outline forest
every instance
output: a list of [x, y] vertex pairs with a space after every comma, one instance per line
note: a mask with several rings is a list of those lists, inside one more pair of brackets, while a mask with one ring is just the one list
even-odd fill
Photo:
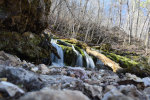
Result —
[[0, 100], [150, 100], [150, 0], [0, 0]]
[[[50, 26], [57, 31], [59, 31], [67, 37], [72, 38], [79, 38], [79, 40], [81, 40], [85, 42], [90, 42], [95, 44], [100, 44], [106, 41], [107, 41], [108, 43], [109, 39], [104, 40], [106, 39], [101, 40], [102, 37], [108, 36], [115, 31], [119, 31], [120, 33], [116, 34], [118, 33], [112, 34], [119, 37], [123, 37], [122, 41], [125, 41], [122, 43], [132, 44], [136, 44], [135, 42], [139, 41], [143, 41], [141, 45], [145, 46], [145, 49], [147, 49], [149, 45], [149, 34], [150, 28], [149, 30], [150, 22], [150, 18], [149, 20], [150, 14], [150, 1], [148, 0], [96, 0], [55, 0], [51, 2], [53, 3], [51, 9], [50, 24], [54, 26]], [[84, 36], [81, 38], [82, 34]]]

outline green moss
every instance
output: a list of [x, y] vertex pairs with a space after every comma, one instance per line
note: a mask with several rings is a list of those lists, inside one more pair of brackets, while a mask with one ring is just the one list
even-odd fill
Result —
[[75, 48], [78, 52], [79, 50], [79, 52], [84, 58], [85, 55], [82, 49], [77, 46], [75, 46]]
[[64, 61], [66, 65], [70, 66], [70, 65], [74, 66], [76, 61], [77, 56], [73, 50], [72, 47], [65, 46], [63, 45], [58, 45], [61, 46], [64, 52], [65, 57], [64, 55]]
[[118, 63], [119, 63], [119, 64], [123, 69], [124, 67], [124, 72], [126, 73], [127, 72], [135, 74], [138, 76], [143, 77], [150, 75], [150, 66], [149, 68], [147, 64], [143, 64], [140, 62], [135, 61], [129, 58], [122, 56], [112, 53], [106, 52], [102, 52], [103, 54], [112, 60]]
[[[36, 62], [43, 59], [48, 58], [51, 52], [51, 50], [48, 50], [44, 48], [40, 45], [43, 40], [40, 38], [41, 37], [35, 34], [31, 34], [33, 35], [33, 38], [29, 38], [28, 36], [22, 36], [21, 34], [14, 32], [0, 32], [0, 50], [2, 50], [7, 52], [11, 54], [17, 55], [19, 58], [29, 61]], [[38, 63], [40, 63], [39, 61]]]
[[136, 54], [136, 52], [123, 51], [119, 51], [117, 50], [112, 52], [123, 57], [129, 58], [131, 61], [131, 59], [136, 62], [138, 62], [138, 63], [147, 67], [148, 65], [148, 57], [139, 55], [140, 54]]
[[76, 61], [77, 56], [74, 51], [73, 51], [71, 46], [73, 45], [78, 52], [82, 55], [83, 59], [83, 66], [86, 66], [86, 62], [85, 55], [82, 48], [81, 49], [81, 45], [79, 48], [77, 44], [74, 43], [76, 42], [70, 42], [69, 40], [69, 43], [67, 39], [62, 39], [61, 41], [65, 42], [63, 43], [59, 42], [57, 43], [62, 45], [61, 46], [65, 52], [64, 55], [65, 53], [65, 63], [66, 61], [67, 65], [71, 65], [74, 66]]
[[78, 47], [82, 49], [86, 49], [87, 45], [87, 44], [82, 42], [75, 39], [60, 39], [65, 42], [73, 45]]
[[120, 64], [121, 67], [126, 68], [135, 66], [139, 65], [139, 63], [128, 58], [118, 55], [117, 55], [113, 53], [110, 53], [106, 52], [108, 53], [104, 52], [102, 53], [105, 54], [107, 57]]

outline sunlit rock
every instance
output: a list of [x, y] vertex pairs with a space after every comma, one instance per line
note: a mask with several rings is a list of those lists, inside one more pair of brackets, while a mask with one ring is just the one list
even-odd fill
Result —
[[7, 94], [11, 97], [15, 97], [13, 96], [18, 95], [21, 94], [19, 95], [26, 93], [24, 91], [17, 86], [11, 83], [3, 81], [1, 81], [0, 84], [0, 93], [4, 92], [5, 96]]

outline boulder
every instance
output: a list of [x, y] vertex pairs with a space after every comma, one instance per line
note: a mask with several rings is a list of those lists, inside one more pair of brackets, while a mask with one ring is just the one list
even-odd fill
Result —
[[136, 86], [132, 85], [121, 85], [116, 88], [114, 88], [108, 92], [104, 94], [104, 96], [102, 100], [148, 100], [146, 98], [148, 97], [142, 92], [137, 89]]
[[50, 70], [45, 64], [41, 64], [37, 67], [39, 67], [39, 70], [41, 74], [47, 74], [51, 71]]
[[99, 86], [95, 85], [84, 84], [84, 94], [85, 94], [92, 100], [101, 100], [102, 98], [102, 90], [103, 88]]
[[11, 82], [15, 84], [22, 85], [23, 85], [26, 90], [29, 91], [33, 90], [37, 90], [41, 89], [44, 85], [43, 84], [39, 78], [38, 75], [35, 74], [22, 68], [8, 67], [9, 66], [0, 65], [0, 77], [6, 77], [10, 83]]
[[144, 93], [146, 94], [148, 99], [150, 99], [150, 87], [144, 89]]
[[[49, 45], [45, 45], [45, 47], [42, 46], [45, 44], [42, 44], [44, 40], [44, 38], [42, 38], [38, 35], [30, 32], [27, 33], [27, 32], [21, 35], [20, 33], [14, 32], [3, 31], [2, 33], [0, 30], [0, 50], [2, 50], [10, 54], [16, 55], [18, 57], [22, 60], [31, 61], [29, 62], [43, 63], [48, 64], [50, 61], [50, 56], [49, 58], [52, 49], [50, 48], [53, 48]], [[15, 57], [14, 61], [16, 59]]]
[[1, 0], [0, 3], [0, 30], [3, 29], [5, 29], [13, 31], [22, 32], [20, 33], [27, 31], [38, 33], [42, 32], [47, 26], [48, 18], [49, 13], [51, 4], [51, 0]]
[[67, 71], [68, 73], [66, 74], [71, 75], [72, 75], [76, 77], [77, 78], [79, 78], [83, 80], [88, 78], [87, 74], [86, 76], [86, 72], [83, 68], [77, 67], [72, 67], [74, 68], [70, 67], [69, 67]]
[[110, 98], [118, 96], [123, 96], [123, 95], [120, 91], [115, 88], [112, 89], [112, 90], [104, 94], [103, 98], [101, 99], [104, 100], [112, 100], [114, 99], [110, 99]]
[[17, 86], [9, 82], [1, 81], [0, 84], [0, 93], [3, 93], [5, 95], [9, 95], [7, 96], [14, 97], [16, 95], [20, 95], [26, 93], [24, 91]]
[[84, 83], [80, 80], [73, 77], [66, 76], [62, 75], [40, 75], [40, 77], [39, 77], [44, 84], [45, 87], [50, 87], [54, 89], [74, 89], [78, 88], [77, 85], [78, 82], [80, 85]]
[[131, 98], [132, 97], [122, 96], [111, 96], [113, 97], [109, 97], [108, 100], [135, 100]]
[[16, 56], [14, 56], [4, 52], [5, 51], [0, 51], [0, 64], [2, 65], [13, 66], [17, 66], [21, 64], [21, 60]]
[[18, 100], [89, 100], [89, 98], [85, 96], [82, 92], [78, 91], [64, 90], [57, 90], [45, 89], [40, 90], [42, 91], [33, 92], [29, 93], [23, 97], [22, 97]]

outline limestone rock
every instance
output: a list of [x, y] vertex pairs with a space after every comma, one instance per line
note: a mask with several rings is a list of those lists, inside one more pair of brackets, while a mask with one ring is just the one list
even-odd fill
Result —
[[135, 100], [131, 98], [132, 97], [122, 96], [113, 96], [107, 99], [110, 100]]
[[61, 75], [40, 75], [39, 77], [44, 84], [44, 86], [49, 87], [51, 87], [55, 89], [62, 89], [60, 88], [65, 89], [71, 89], [69, 88], [76, 89], [77, 87], [76, 83], [77, 85], [77, 83], [82, 84], [82, 81], [78, 79], [72, 77]]
[[25, 92], [17, 86], [11, 83], [2, 81], [1, 83], [0, 81], [0, 93], [4, 92], [4, 94], [7, 94], [11, 97], [13, 97], [18, 94], [24, 94]]
[[89, 77], [87, 76], [85, 70], [83, 68], [77, 67], [72, 67], [74, 68], [70, 67], [69, 67], [67, 71], [68, 73], [69, 74], [73, 74], [76, 78], [85, 79]]
[[149, 87], [145, 89], [144, 90], [145, 93], [150, 95], [150, 87]]
[[36, 73], [37, 71], [38, 73], [39, 69], [38, 67], [35, 67], [31, 68], [31, 71]]
[[23, 97], [22, 97], [18, 100], [89, 100], [88, 97], [87, 97], [82, 93], [78, 91], [64, 90], [60, 91], [62, 90], [56, 90], [44, 89], [42, 90], [37, 92], [33, 92], [29, 93]]
[[23, 84], [25, 89], [28, 90], [28, 91], [41, 89], [43, 85], [38, 76], [38, 75], [35, 74], [22, 68], [8, 67], [9, 66], [0, 65], [0, 77], [6, 77], [10, 83], [11, 82], [17, 84]]
[[143, 81], [145, 86], [150, 86], [150, 78], [148, 77], [146, 77], [141, 80]]
[[[102, 100], [109, 100], [109, 98], [116, 97], [116, 96], [123, 96], [123, 94], [120, 91], [114, 88], [114, 89], [113, 89], [105, 94], [104, 94], [104, 96]], [[111, 100], [111, 99], [110, 100]]]
[[21, 64], [21, 60], [16, 56], [14, 56], [4, 52], [5, 51], [0, 51], [0, 64], [2, 65], [13, 66], [17, 66]]
[[138, 77], [135, 75], [128, 73], [126, 73], [126, 78], [130, 80], [133, 80], [138, 82], [142, 82], [142, 79]]
[[93, 100], [98, 100], [96, 99], [101, 100], [102, 98], [102, 90], [103, 88], [99, 86], [94, 85], [84, 84], [84, 94], [85, 94]]
[[148, 99], [150, 100], [150, 87], [149, 87], [145, 89], [144, 90], [145, 95], [146, 94]]
[[111, 90], [117, 88], [115, 86], [111, 85], [107, 85], [105, 88], [104, 93], [109, 92]]
[[[102, 100], [148, 100], [145, 98], [147, 98], [145, 94], [142, 92], [138, 90], [137, 90], [136, 86], [132, 85], [125, 85], [127, 86], [123, 85], [121, 85], [117, 88], [114, 88], [108, 92], [104, 94], [104, 96]], [[114, 99], [118, 97], [121, 99]], [[126, 95], [126, 98], [121, 98], [124, 97], [125, 97]]]
[[47, 74], [51, 71], [50, 70], [45, 64], [41, 64], [37, 67], [39, 67], [39, 72], [40, 70], [41, 74]]

